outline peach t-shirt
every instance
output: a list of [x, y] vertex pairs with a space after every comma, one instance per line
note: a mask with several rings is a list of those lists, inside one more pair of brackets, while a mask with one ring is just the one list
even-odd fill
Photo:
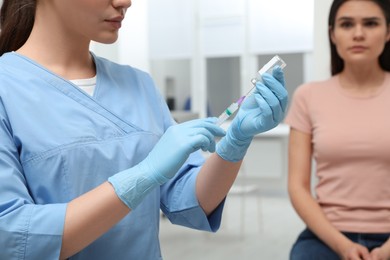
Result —
[[342, 89], [339, 83], [339, 77], [335, 76], [326, 81], [309, 83], [301, 86], [295, 91], [289, 111], [285, 122], [295, 129], [312, 135], [313, 155], [316, 162], [316, 175], [319, 181], [315, 188], [317, 200], [326, 216], [336, 228], [342, 231], [369, 233], [381, 233], [390, 232], [390, 73], [387, 73], [383, 84], [372, 96], [363, 98], [356, 97]]

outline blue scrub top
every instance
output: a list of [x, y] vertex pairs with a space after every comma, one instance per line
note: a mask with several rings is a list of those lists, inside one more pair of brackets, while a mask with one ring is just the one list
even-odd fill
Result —
[[[135, 165], [145, 158], [164, 132], [170, 125], [175, 124], [165, 103], [148, 74], [129, 66], [119, 65], [94, 55], [97, 73], [97, 86], [92, 97], [68, 81], [52, 73], [33, 61], [12, 51], [0, 57], [0, 259], [59, 259], [67, 203], [106, 181], [112, 175]], [[205, 162], [200, 153], [196, 151], [187, 161], [172, 180], [151, 192], [138, 207], [104, 235], [71, 259], [162, 259], [159, 242], [159, 231], [160, 207], [172, 223], [200, 230], [215, 231], [219, 228], [222, 213], [223, 203], [208, 218], [199, 206], [195, 193], [195, 180], [200, 167]]]

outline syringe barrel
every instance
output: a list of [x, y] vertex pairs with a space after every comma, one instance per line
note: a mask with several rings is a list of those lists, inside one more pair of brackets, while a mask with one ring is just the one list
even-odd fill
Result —
[[264, 73], [268, 73], [272, 74], [272, 72], [275, 66], [279, 66], [282, 70], [286, 65], [286, 63], [277, 55], [276, 54], [273, 58], [258, 71], [256, 78], [253, 78], [251, 81], [253, 85], [252, 87], [247, 94], [243, 96], [235, 102], [234, 102], [219, 116], [217, 122], [215, 124], [220, 125], [227, 120], [230, 116], [236, 112], [244, 99], [253, 93], [254, 89], [256, 88], [255, 86], [256, 82], [261, 81], [262, 81], [262, 76]]
[[224, 122], [232, 115], [236, 112], [239, 107], [239, 105], [235, 102], [234, 102], [222, 113], [221, 114], [218, 118], [217, 122], [216, 123], [217, 125], [221, 125]]
[[217, 125], [219, 126], [223, 124], [221, 123], [224, 123], [230, 116], [224, 112], [225, 113], [223, 113], [219, 116], [217, 121], [216, 124]]

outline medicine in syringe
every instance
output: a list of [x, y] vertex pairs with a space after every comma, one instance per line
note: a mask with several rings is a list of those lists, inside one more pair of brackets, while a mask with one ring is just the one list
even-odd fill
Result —
[[217, 122], [216, 123], [217, 125], [221, 125], [223, 123], [238, 110], [241, 104], [244, 100], [247, 97], [253, 93], [256, 87], [256, 83], [259, 81], [263, 82], [262, 81], [262, 76], [264, 73], [268, 73], [272, 74], [273, 69], [277, 66], [279, 66], [282, 70], [286, 65], [286, 63], [277, 55], [275, 55], [272, 59], [259, 70], [255, 78], [252, 79], [251, 82], [253, 86], [245, 95], [241, 97], [235, 102], [234, 102], [227, 108], [225, 110], [218, 118]]
[[218, 118], [218, 119], [216, 123], [218, 125], [220, 125], [224, 122], [232, 115], [236, 112], [244, 99], [244, 96], [238, 100], [235, 102], [234, 102], [227, 108], [225, 110]]

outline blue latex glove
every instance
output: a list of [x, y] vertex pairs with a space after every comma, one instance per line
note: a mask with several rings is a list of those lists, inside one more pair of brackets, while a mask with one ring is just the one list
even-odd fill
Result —
[[200, 149], [211, 152], [215, 152], [215, 136], [225, 136], [225, 131], [215, 124], [217, 118], [208, 118], [192, 120], [184, 123], [170, 126], [146, 158], [141, 162], [135, 166], [112, 176], [108, 180], [113, 186], [117, 195], [129, 208], [134, 209], [148, 193], [152, 189], [166, 182], [172, 178], [193, 152]]
[[276, 67], [273, 71], [272, 75], [266, 73], [262, 76], [263, 82], [257, 82], [255, 92], [245, 99], [227, 132], [226, 136], [217, 144], [217, 153], [225, 160], [235, 162], [242, 160], [253, 138], [257, 134], [270, 130], [279, 124], [283, 119], [286, 111], [288, 100], [288, 93], [285, 88], [284, 73], [280, 67]]

